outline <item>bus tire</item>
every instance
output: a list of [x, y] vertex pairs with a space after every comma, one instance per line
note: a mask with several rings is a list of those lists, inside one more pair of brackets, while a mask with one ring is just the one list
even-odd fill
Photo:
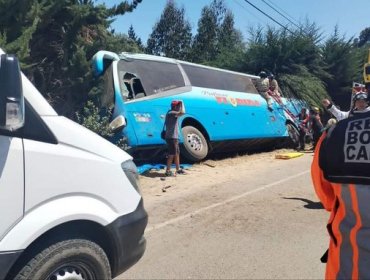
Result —
[[294, 148], [298, 148], [299, 144], [299, 132], [297, 128], [292, 124], [288, 123], [286, 126], [290, 141], [289, 141], [291, 146]]
[[59, 242], [44, 249], [33, 257], [21, 270], [14, 279], [18, 280], [35, 279], [92, 279], [111, 279], [111, 271], [108, 259], [102, 248], [95, 243], [82, 239], [72, 239]]
[[192, 126], [186, 126], [182, 128], [183, 142], [182, 152], [184, 157], [190, 161], [195, 162], [201, 161], [203, 159], [207, 156], [208, 152], [208, 144], [206, 139], [202, 133], [196, 128]]

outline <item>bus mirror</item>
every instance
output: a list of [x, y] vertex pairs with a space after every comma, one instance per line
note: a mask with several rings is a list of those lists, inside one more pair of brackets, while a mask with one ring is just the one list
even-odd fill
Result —
[[18, 60], [14, 55], [2, 54], [0, 57], [0, 83], [1, 87], [0, 96], [0, 128], [12, 131], [16, 130], [20, 128], [24, 125], [24, 100], [22, 88], [22, 84], [21, 73]]
[[125, 118], [121, 115], [118, 115], [109, 125], [109, 127], [110, 131], [115, 132], [122, 128], [126, 126], [126, 122]]

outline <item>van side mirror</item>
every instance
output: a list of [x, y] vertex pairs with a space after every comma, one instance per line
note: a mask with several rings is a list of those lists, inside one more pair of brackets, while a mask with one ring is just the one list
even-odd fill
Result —
[[24, 125], [24, 100], [22, 88], [22, 82], [21, 73], [18, 60], [14, 55], [2, 54], [0, 56], [0, 128], [5, 129], [10, 131], [14, 131], [20, 128]]

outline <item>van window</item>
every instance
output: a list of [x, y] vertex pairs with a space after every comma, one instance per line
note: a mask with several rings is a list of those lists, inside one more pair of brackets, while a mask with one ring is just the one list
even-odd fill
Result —
[[205, 68], [187, 64], [181, 64], [189, 79], [191, 84], [198, 87], [209, 88], [232, 91], [251, 93], [258, 93], [254, 85], [249, 77], [233, 73], [213, 69]]
[[124, 77], [125, 73], [129, 73], [135, 77], [131, 84], [131, 90], [134, 91], [135, 98], [138, 98], [163, 92], [168, 90], [185, 86], [185, 83], [181, 72], [177, 64], [172, 63], [144, 60], [136, 60], [128, 61], [122, 60], [118, 62], [118, 72], [121, 83], [125, 84]]

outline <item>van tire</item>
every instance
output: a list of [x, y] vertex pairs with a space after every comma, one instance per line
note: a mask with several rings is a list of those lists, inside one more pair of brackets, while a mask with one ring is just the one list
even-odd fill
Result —
[[186, 126], [182, 128], [183, 143], [182, 150], [183, 156], [187, 159], [192, 162], [197, 162], [202, 160], [207, 156], [208, 152], [208, 144], [206, 139], [202, 133], [196, 128], [192, 126]]
[[295, 149], [298, 148], [299, 144], [299, 131], [293, 124], [289, 123], [285, 125], [287, 126], [286, 127], [289, 137], [290, 140], [289, 141], [291, 147]]
[[111, 279], [111, 271], [108, 259], [102, 248], [96, 244], [90, 241], [82, 239], [72, 239], [59, 242], [43, 250], [31, 259], [21, 270], [14, 279], [18, 280], [35, 279], [60, 279], [56, 277], [52, 275], [59, 275], [62, 277], [63, 275], [68, 276], [74, 279]]

